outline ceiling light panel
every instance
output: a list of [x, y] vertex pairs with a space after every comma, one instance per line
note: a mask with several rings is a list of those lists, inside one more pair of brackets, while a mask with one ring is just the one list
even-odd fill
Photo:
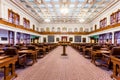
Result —
[[89, 8], [90, 6], [90, 4], [87, 4], [83, 7], [85, 8]]
[[77, 0], [70, 0], [71, 2], [75, 2]]
[[59, 0], [52, 0], [55, 2], [59, 2]]
[[34, 0], [27, 0], [30, 2], [34, 2]]
[[48, 8], [52, 8], [53, 6], [51, 4], [47, 4]]
[[74, 4], [70, 4], [69, 6], [70, 8], [74, 8], [76, 6]]
[[58, 8], [61, 6], [58, 4], [56, 4], [55, 7]]
[[77, 7], [80, 8], [82, 7], [82, 4], [78, 4]]
[[80, 2], [84, 2], [86, 0], [77, 0]]
[[52, 0], [45, 0], [45, 2], [50, 2]]
[[45, 8], [45, 5], [41, 4], [40, 6], [41, 8]]

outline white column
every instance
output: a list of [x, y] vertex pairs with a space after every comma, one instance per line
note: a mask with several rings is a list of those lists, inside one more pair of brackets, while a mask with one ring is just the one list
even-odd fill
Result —
[[112, 44], [114, 44], [114, 32], [112, 32]]
[[0, 0], [0, 18], [2, 18], [2, 0]]
[[39, 43], [41, 43], [41, 36], [39, 36]]
[[89, 43], [90, 41], [90, 37], [88, 36], [86, 36], [86, 43]]
[[16, 45], [17, 41], [17, 33], [18, 32], [14, 31], [14, 45]]

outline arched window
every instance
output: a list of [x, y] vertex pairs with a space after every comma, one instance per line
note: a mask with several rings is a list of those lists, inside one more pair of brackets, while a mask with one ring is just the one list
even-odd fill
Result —
[[41, 32], [44, 32], [44, 28], [41, 28]]
[[68, 32], [72, 32], [72, 28], [70, 28], [69, 27]]
[[80, 31], [81, 32], [83, 32], [83, 28], [81, 26]]
[[60, 32], [61, 31], [59, 26], [57, 29], [57, 32]]
[[62, 30], [63, 32], [67, 32], [67, 28], [65, 27], [63, 27]]
[[95, 31], [97, 29], [97, 25], [95, 25], [94, 28]]
[[55, 28], [53, 26], [52, 28], [52, 32], [54, 32]]
[[48, 26], [46, 29], [46, 32], [50, 32], [50, 30]]
[[75, 27], [74, 32], [78, 32], [78, 29], [76, 28]]

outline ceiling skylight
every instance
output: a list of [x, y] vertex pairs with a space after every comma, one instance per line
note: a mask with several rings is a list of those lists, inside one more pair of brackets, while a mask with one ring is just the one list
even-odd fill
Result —
[[50, 2], [52, 0], [45, 0], [46, 2]]
[[70, 4], [70, 8], [74, 8], [75, 5], [74, 4]]
[[70, 0], [71, 2], [75, 2], [75, 0]]
[[46, 18], [44, 21], [46, 22], [50, 22], [50, 19]]

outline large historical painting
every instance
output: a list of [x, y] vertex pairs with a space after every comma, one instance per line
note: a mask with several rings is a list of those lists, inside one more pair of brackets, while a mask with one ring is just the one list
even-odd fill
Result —
[[71, 38], [70, 36], [69, 41], [72, 42], [73, 40], [72, 36]]
[[54, 36], [48, 36], [48, 42], [54, 42]]
[[81, 36], [75, 36], [75, 42], [81, 42]]

